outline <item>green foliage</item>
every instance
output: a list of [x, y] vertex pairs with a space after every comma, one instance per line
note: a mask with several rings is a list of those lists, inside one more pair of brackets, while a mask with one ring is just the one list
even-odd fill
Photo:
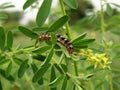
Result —
[[26, 9], [32, 5], [33, 3], [37, 1], [38, 0], [27, 0], [23, 6], [23, 9]]
[[5, 41], [5, 33], [3, 27], [0, 27], [0, 49], [3, 50], [4, 49]]
[[25, 35], [31, 38], [35, 38], [35, 39], [39, 36], [37, 34], [30, 30], [24, 27], [20, 26], [19, 25], [19, 30]]
[[54, 23], [49, 27], [48, 32], [55, 32], [56, 31], [65, 24], [68, 20], [68, 16], [66, 15], [60, 18]]
[[77, 9], [78, 8], [78, 4], [77, 0], [63, 0], [69, 7], [73, 9]]
[[18, 77], [21, 78], [24, 74], [28, 67], [28, 62], [27, 64], [28, 60], [25, 60], [20, 66], [18, 72]]
[[9, 31], [7, 35], [7, 46], [8, 48], [12, 48], [13, 40], [13, 36], [11, 31]]
[[43, 25], [47, 18], [49, 14], [51, 6], [52, 0], [44, 0], [40, 8], [39, 9], [39, 10], [36, 17], [36, 22], [39, 27]]
[[42, 65], [38, 71], [37, 71], [33, 77], [32, 81], [35, 82], [36, 82], [42, 78], [42, 77], [47, 71], [51, 65], [49, 64], [44, 64], [46, 65]]
[[[24, 35], [32, 39], [34, 41], [30, 45], [26, 46], [21, 45], [16, 47], [14, 44], [14, 39], [17, 30], [11, 30], [6, 33], [1, 22], [0, 33], [0, 90], [8, 85], [4, 85], [7, 81], [16, 82], [11, 85], [17, 88], [17, 84], [23, 87], [19, 88], [23, 90], [24, 86], [28, 89], [27, 85], [29, 85], [32, 90], [42, 90], [40, 89], [49, 90], [47, 89], [54, 90], [108, 90], [112, 90], [120, 87], [119, 76], [120, 71], [115, 61], [119, 62], [120, 56], [120, 45], [119, 40], [113, 37], [119, 37], [120, 33], [119, 29], [120, 27], [119, 22], [120, 16], [115, 14], [114, 9], [113, 11], [112, 5], [120, 7], [120, 5], [113, 3], [109, 3], [105, 0], [100, 2], [101, 10], [93, 13], [89, 16], [82, 19], [73, 26], [69, 25], [69, 15], [66, 14], [67, 9], [73, 10], [78, 8], [78, 4], [77, 0], [60, 0], [59, 2], [61, 10], [60, 15], [55, 12], [53, 20], [57, 18], [53, 23], [48, 21], [48, 25], [45, 24], [46, 19], [48, 19], [51, 14], [50, 10], [52, 9], [51, 6], [53, 2], [52, 0], [44, 0], [38, 10], [35, 23], [38, 25], [34, 27], [29, 27], [33, 29], [29, 29], [25, 26], [18, 26], [18, 30]], [[23, 6], [23, 10], [28, 8], [39, 0], [27, 0]], [[0, 5], [0, 9], [4, 9], [9, 8], [14, 6], [9, 3], [5, 3]], [[43, 33], [49, 33], [51, 36], [44, 35], [45, 42], [39, 40], [40, 36], [38, 35]], [[0, 14], [0, 19], [6, 19], [8, 18], [6, 14]], [[73, 48], [73, 54], [70, 54], [67, 52]], [[92, 33], [97, 35], [91, 38]], [[23, 80], [27, 83], [21, 83], [21, 80]], [[103, 10], [105, 4], [106, 8], [106, 11]], [[58, 38], [56, 34], [62, 35]], [[61, 43], [58, 43], [58, 39], [60, 39]], [[111, 62], [115, 62], [111, 66], [110, 65]], [[25, 42], [24, 38], [21, 39]], [[117, 87], [113, 87], [114, 84]], [[110, 68], [105, 68], [108, 66]], [[63, 35], [65, 38], [62, 38]], [[14, 90], [16, 89], [10, 88]], [[50, 38], [50, 40], [47, 39]], [[19, 78], [19, 80], [16, 79]]]

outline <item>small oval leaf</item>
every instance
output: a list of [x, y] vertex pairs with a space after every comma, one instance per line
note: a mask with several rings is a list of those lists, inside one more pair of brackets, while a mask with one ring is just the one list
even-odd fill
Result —
[[8, 66], [6, 70], [6, 77], [9, 77], [11, 73], [12, 67], [12, 63], [11, 61], [8, 65]]
[[63, 81], [64, 77], [64, 75], [58, 77], [49, 84], [50, 87], [57, 87], [57, 85], [58, 85]]
[[25, 35], [31, 38], [36, 38], [34, 39], [38, 38], [38, 35], [32, 31], [27, 28], [20, 26], [19, 27], [20, 32], [21, 32]]
[[7, 46], [9, 49], [12, 48], [13, 40], [13, 36], [11, 31], [9, 31], [7, 35]]
[[64, 25], [68, 20], [68, 16], [66, 15], [60, 18], [54, 23], [49, 27], [48, 32], [54, 32]]
[[3, 27], [0, 27], [0, 49], [3, 50], [5, 45], [5, 33]]
[[32, 79], [33, 82], [36, 82], [42, 78], [42, 77], [49, 68], [51, 64], [47, 64], [45, 65], [40, 67], [40, 68], [34, 75]]
[[69, 7], [73, 9], [77, 9], [78, 8], [78, 4], [77, 0], [63, 0]]
[[21, 78], [24, 74], [28, 67], [28, 60], [25, 60], [21, 65], [18, 71], [18, 77]]
[[27, 0], [23, 6], [23, 9], [26, 9], [30, 6], [35, 2], [38, 0]]
[[43, 25], [47, 18], [49, 14], [51, 6], [52, 0], [44, 0], [37, 14], [36, 21], [36, 22], [39, 27]]

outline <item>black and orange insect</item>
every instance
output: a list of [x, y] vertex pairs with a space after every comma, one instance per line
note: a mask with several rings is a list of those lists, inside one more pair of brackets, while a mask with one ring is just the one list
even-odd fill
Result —
[[[73, 54], [74, 50], [73, 51], [73, 47], [69, 40], [68, 40], [62, 36], [58, 34], [55, 34], [57, 38], [57, 42], [65, 46], [67, 50], [69, 53], [69, 54]], [[38, 40], [41, 41], [46, 40], [50, 40], [51, 38], [51, 34], [47, 33], [42, 33], [44, 34], [39, 35]]]

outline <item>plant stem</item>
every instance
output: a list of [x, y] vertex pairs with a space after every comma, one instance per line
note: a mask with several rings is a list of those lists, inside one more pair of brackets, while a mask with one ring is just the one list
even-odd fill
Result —
[[[110, 74], [110, 90], [113, 90], [112, 78], [112, 74]], [[112, 73], [112, 72], [111, 71], [111, 73]]]
[[[68, 21], [65, 25], [66, 29], [66, 35], [67, 35], [69, 40], [71, 40], [71, 38], [69, 26]], [[66, 14], [64, 6], [63, 0], [59, 0], [61, 8], [63, 15], [67, 15]]]
[[[71, 40], [70, 30], [68, 22], [65, 24], [66, 30], [66, 35], [67, 35], [69, 40]], [[67, 15], [66, 14], [64, 6], [63, 0], [59, 0], [61, 8], [63, 15]], [[77, 63], [76, 61], [73, 61], [75, 70], [75, 75], [78, 76], [78, 72]]]
[[[66, 30], [66, 35], [67, 35], [69, 40], [71, 40], [70, 30], [68, 22], [65, 24]], [[59, 0], [61, 8], [63, 15], [67, 15], [66, 14], [64, 6], [63, 0]], [[76, 61], [73, 61], [74, 65], [75, 71], [76, 76], [78, 76], [78, 72], [77, 63]]]
[[103, 40], [104, 39], [105, 33], [105, 27], [104, 18], [104, 14], [103, 7], [102, 0], [100, 0], [101, 11], [100, 14], [101, 20], [101, 24], [102, 36]]

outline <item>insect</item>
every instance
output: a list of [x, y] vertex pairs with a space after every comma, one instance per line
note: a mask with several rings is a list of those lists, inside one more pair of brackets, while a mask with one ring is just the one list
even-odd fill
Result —
[[[65, 46], [67, 50], [69, 53], [69, 54], [73, 54], [74, 50], [73, 51], [73, 47], [69, 40], [68, 40], [62, 36], [58, 34], [55, 34], [57, 38], [57, 42]], [[44, 34], [39, 35], [38, 40], [40, 41], [47, 40], [51, 40], [51, 34], [47, 33], [42, 33]]]

